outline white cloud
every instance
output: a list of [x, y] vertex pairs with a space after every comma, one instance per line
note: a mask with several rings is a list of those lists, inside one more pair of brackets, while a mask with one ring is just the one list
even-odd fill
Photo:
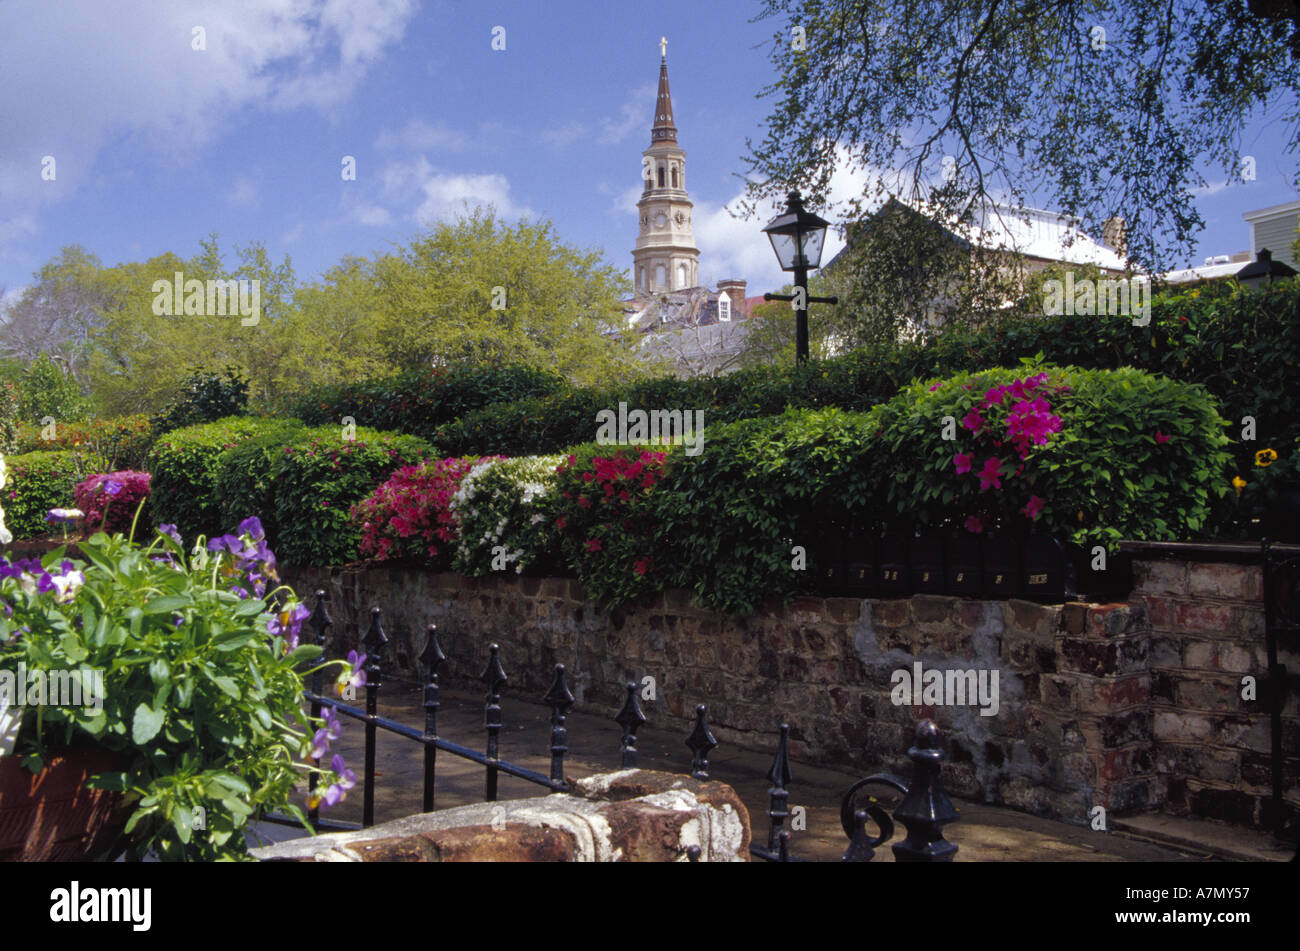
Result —
[[401, 129], [395, 130], [384, 129], [375, 142], [376, 149], [391, 150], [399, 149], [417, 152], [431, 151], [440, 149], [451, 150], [462, 150], [468, 145], [468, 138], [465, 133], [452, 129], [441, 123], [432, 124], [421, 119], [412, 118]]
[[231, 204], [241, 207], [253, 207], [257, 202], [257, 189], [253, 181], [245, 176], [239, 176], [227, 197]]
[[[637, 204], [640, 199], [644, 189], [642, 184], [638, 183], [630, 186], [617, 193], [609, 209], [610, 213], [623, 217], [637, 214]], [[608, 192], [610, 187], [606, 186], [602, 190]]]
[[[784, 208], [784, 201], [760, 207], [757, 214], [747, 220], [731, 213], [738, 212], [745, 193], [741, 192], [725, 205], [697, 200], [693, 216], [693, 228], [697, 245], [701, 250], [701, 277], [709, 276], [713, 281], [733, 277], [748, 280], [747, 293], [751, 296], [769, 290], [775, 290], [793, 278], [788, 273], [781, 271], [769, 240], [761, 229]], [[834, 224], [847, 207], [849, 199], [862, 194], [865, 186], [880, 179], [880, 172], [857, 169], [842, 162], [832, 177], [827, 206], [814, 210]], [[845, 244], [833, 226], [827, 231], [821, 264], [827, 263]]]
[[450, 219], [478, 204], [491, 205], [502, 218], [536, 217], [529, 207], [515, 205], [509, 194], [510, 186], [504, 175], [494, 173], [474, 175], [436, 175], [424, 183], [422, 188], [425, 198], [416, 213], [416, 217], [422, 224]]
[[365, 204], [359, 204], [352, 211], [352, 217], [359, 224], [375, 227], [388, 225], [392, 222], [392, 217], [388, 210], [379, 205]]
[[601, 130], [598, 136], [598, 141], [603, 144], [619, 144], [637, 129], [643, 129], [648, 136], [652, 124], [657, 85], [650, 84], [637, 87], [630, 92], [621, 107], [617, 116], [605, 119], [601, 124]]
[[1190, 190], [1192, 195], [1199, 198], [1206, 197], [1222, 192], [1228, 189], [1232, 183], [1228, 181], [1211, 183]]
[[511, 198], [508, 179], [500, 173], [483, 173], [477, 174], [455, 173], [435, 167], [424, 156], [410, 161], [392, 163], [384, 168], [380, 176], [382, 190], [390, 206], [416, 207], [408, 216], [423, 224], [451, 219], [479, 204], [492, 205], [499, 216], [504, 218], [535, 217], [535, 212], [527, 206], [519, 205]]
[[583, 139], [586, 134], [586, 126], [575, 118], [557, 125], [543, 129], [539, 134], [540, 141], [554, 148], [560, 149], [576, 141]]
[[[279, 109], [306, 105], [329, 111], [348, 96], [373, 62], [403, 34], [414, 12], [414, 0], [197, 0], [183, 4], [125, 0], [109, 4], [93, 0], [14, 0], [0, 5], [0, 62], [5, 63], [5, 89], [0, 101], [0, 129], [4, 130], [5, 148], [0, 160], [0, 221], [34, 214], [43, 204], [69, 193], [94, 173], [98, 153], [110, 140], [133, 137], [164, 161], [185, 161], [224, 130], [223, 122], [240, 108], [255, 106]], [[39, 162], [48, 153], [58, 160], [58, 190], [39, 178]], [[195, 26], [203, 28], [206, 49], [193, 49]], [[0, 233], [1, 244], [13, 235]]]

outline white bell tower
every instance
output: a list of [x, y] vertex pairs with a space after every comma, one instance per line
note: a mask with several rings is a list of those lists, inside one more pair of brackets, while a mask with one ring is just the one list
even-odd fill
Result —
[[687, 195], [685, 177], [685, 152], [677, 143], [666, 65], [666, 38], [661, 38], [661, 61], [657, 98], [650, 146], [644, 151], [642, 164], [643, 192], [638, 205], [640, 227], [633, 253], [633, 278], [637, 295], [694, 287], [698, 285], [698, 251], [693, 238], [691, 215], [693, 205]]

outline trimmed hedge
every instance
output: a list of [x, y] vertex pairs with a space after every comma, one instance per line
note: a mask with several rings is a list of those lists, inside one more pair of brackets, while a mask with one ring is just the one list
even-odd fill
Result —
[[[1030, 523], [1077, 544], [1105, 543], [1115, 552], [1119, 539], [1167, 540], [1199, 536], [1217, 503], [1229, 496], [1227, 438], [1213, 398], [1201, 387], [1130, 369], [1108, 371], [1027, 367], [1020, 371], [998, 369], [913, 384], [868, 415], [885, 477], [880, 487], [895, 512], [928, 524], [977, 518], [974, 530], [994, 523], [1026, 529]], [[1015, 436], [1035, 431], [1042, 442]]]
[[71, 449], [81, 449], [92, 452], [108, 460], [108, 467], [114, 469], [141, 469], [145, 467], [155, 434], [146, 415], [139, 414], [111, 419], [97, 419], [66, 423], [55, 421], [53, 439], [45, 440], [46, 427], [24, 422], [18, 426], [18, 451], [22, 453]]
[[351, 417], [355, 423], [383, 430], [391, 430], [431, 438], [439, 425], [488, 405], [547, 395], [568, 389], [565, 378], [551, 372], [523, 365], [473, 365], [447, 368], [423, 369], [384, 379], [319, 388], [304, 396], [294, 408], [293, 414], [309, 424], [340, 424], [345, 417]]
[[192, 544], [198, 535], [210, 537], [221, 534], [232, 527], [223, 516], [217, 492], [217, 479], [221, 454], [241, 443], [264, 434], [280, 425], [280, 421], [238, 416], [187, 427], [167, 433], [160, 437], [149, 455], [148, 468], [152, 475], [151, 497], [154, 514], [160, 523], [174, 523], [187, 544]]
[[1290, 385], [1300, 363], [1300, 286], [1290, 279], [1259, 291], [1247, 291], [1230, 282], [1154, 296], [1150, 326], [1134, 327], [1131, 317], [1010, 316], [981, 331], [953, 330], [932, 343], [865, 349], [802, 367], [776, 367], [742, 371], [718, 378], [661, 379], [605, 390], [577, 388], [545, 397], [486, 407], [441, 426], [434, 437], [439, 446], [454, 454], [502, 453], [512, 455], [558, 452], [595, 438], [595, 412], [627, 402], [630, 408], [704, 409], [706, 424], [777, 414], [790, 406], [867, 410], [890, 399], [912, 381], [1000, 367], [1016, 368], [1022, 359], [1038, 356], [1046, 363], [1092, 369], [1133, 368], [1206, 387], [1216, 398], [1237, 439], [1248, 415], [1256, 421], [1256, 438], [1231, 447], [1236, 472], [1249, 474], [1257, 448], [1293, 444], [1300, 435], [1300, 388]]
[[[704, 450], [693, 457], [674, 447], [663, 482], [654, 489], [649, 505], [657, 528], [652, 545], [662, 586], [692, 589], [701, 603], [734, 614], [751, 613], [768, 598], [787, 598], [810, 584], [807, 557], [822, 536], [843, 532], [851, 518], [886, 518], [893, 515], [879, 491], [883, 477], [868, 415], [829, 409], [793, 409], [780, 416], [707, 427]], [[805, 550], [799, 559], [796, 546]]]
[[4, 514], [6, 526], [15, 539], [39, 537], [51, 533], [55, 528], [45, 520], [50, 509], [74, 507], [75, 486], [89, 475], [105, 469], [104, 460], [86, 451], [65, 451], [33, 452], [12, 456], [6, 459], [8, 475], [4, 488]]
[[277, 554], [287, 562], [303, 565], [340, 565], [357, 559], [363, 527], [350, 516], [350, 510], [396, 470], [434, 456], [433, 446], [417, 437], [357, 427], [353, 439], [344, 439], [341, 426], [330, 425], [300, 430], [291, 442], [281, 448], [281, 457], [274, 467], [274, 495], [280, 536]]
[[215, 497], [221, 525], [227, 530], [253, 515], [259, 518], [269, 545], [277, 551], [279, 527], [275, 503], [275, 475], [277, 466], [283, 456], [282, 448], [293, 441], [304, 428], [302, 421], [295, 419], [265, 420], [260, 432], [224, 451], [215, 459]]

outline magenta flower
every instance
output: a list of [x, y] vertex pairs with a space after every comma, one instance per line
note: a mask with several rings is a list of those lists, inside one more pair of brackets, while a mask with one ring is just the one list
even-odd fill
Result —
[[974, 458], [973, 453], [959, 453], [955, 455], [953, 460], [956, 472], [959, 475], [971, 472], [971, 465]]
[[1155, 437], [1157, 444], [1163, 444], [1168, 442], [1171, 437], [1167, 435], [1162, 434], [1158, 429], [1155, 435]]
[[1044, 500], [1036, 495], [1031, 495], [1028, 504], [1021, 509], [1022, 513], [1031, 519], [1036, 520], [1039, 516], [1044, 506]]
[[1002, 464], [1002, 459], [995, 457], [990, 457], [986, 462], [982, 471], [978, 474], [981, 481], [981, 489], [986, 490], [990, 488], [1001, 488], [1001, 482], [999, 476], [1000, 468]]
[[973, 533], [978, 534], [983, 532], [985, 528], [984, 518], [980, 515], [970, 515], [965, 520], [964, 524], [967, 531]]
[[971, 409], [961, 422], [962, 426], [974, 432], [979, 432], [983, 427], [983, 421], [977, 410]]
[[995, 386], [987, 391], [984, 396], [985, 403], [994, 404], [1001, 404], [1007, 387], [999, 386]]
[[942, 383], [937, 383], [929, 388], [928, 392], [934, 392], [941, 388]]

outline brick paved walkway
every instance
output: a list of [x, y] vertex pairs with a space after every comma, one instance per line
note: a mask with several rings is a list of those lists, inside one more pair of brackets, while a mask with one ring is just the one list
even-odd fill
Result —
[[[1194, 861], [1214, 858], [1213, 840], [1247, 844], [1245, 858], [1289, 859], [1291, 853], [1271, 848], [1266, 835], [1200, 821], [1184, 841], [1211, 844], [1179, 847], [1117, 831], [1095, 832], [1085, 827], [1030, 816], [1013, 810], [955, 799], [961, 818], [944, 830], [947, 838], [960, 846], [957, 861]], [[807, 808], [807, 830], [792, 832], [791, 853], [810, 860], [837, 861], [847, 846], [838, 819], [840, 794], [859, 776], [850, 772], [793, 762], [790, 805]], [[383, 822], [421, 811], [423, 766], [421, 745], [380, 730], [377, 755], [376, 822]], [[573, 708], [568, 716], [569, 746], [565, 774], [573, 778], [618, 768], [621, 731], [607, 713], [597, 714]], [[760, 753], [720, 746], [710, 758], [710, 777], [733, 785], [748, 807], [757, 839], [767, 835], [768, 774], [774, 749]], [[549, 770], [549, 709], [507, 695], [503, 700], [505, 724], [501, 733], [501, 756], [544, 774]], [[638, 731], [639, 762], [643, 768], [688, 773], [691, 754], [684, 741], [692, 724], [685, 720], [670, 722], [646, 709], [651, 720]], [[484, 742], [482, 695], [443, 689], [438, 731], [447, 739], [480, 750]], [[439, 809], [483, 801], [484, 768], [447, 754], [439, 755], [436, 805]], [[381, 714], [415, 726], [423, 725], [422, 695], [416, 685], [385, 683]], [[363, 762], [363, 726], [343, 717], [344, 737], [333, 745], [360, 776]], [[501, 774], [499, 798], [521, 798], [544, 794], [538, 786]], [[324, 816], [358, 823], [361, 817], [361, 786]], [[301, 833], [275, 828], [267, 831], [277, 840]], [[877, 851], [876, 861], [893, 861], [888, 845]]]

